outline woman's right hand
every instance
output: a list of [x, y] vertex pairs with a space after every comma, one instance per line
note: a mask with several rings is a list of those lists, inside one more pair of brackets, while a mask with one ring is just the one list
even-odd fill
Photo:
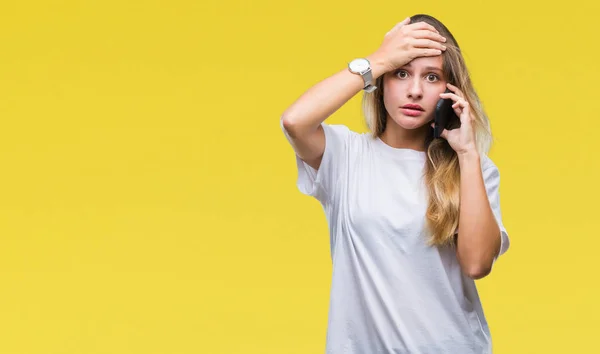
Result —
[[446, 48], [442, 43], [446, 41], [433, 26], [425, 22], [421, 22], [410, 24], [410, 17], [399, 23], [385, 35], [384, 39], [381, 45], [374, 54], [374, 56], [382, 59], [385, 66], [385, 72], [394, 70], [403, 66], [418, 57], [423, 57], [440, 55]]

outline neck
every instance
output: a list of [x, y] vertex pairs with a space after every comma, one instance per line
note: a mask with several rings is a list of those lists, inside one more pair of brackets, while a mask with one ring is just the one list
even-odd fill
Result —
[[422, 127], [415, 129], [406, 129], [399, 126], [391, 119], [388, 119], [385, 131], [381, 134], [380, 139], [388, 145], [395, 148], [404, 149], [410, 149], [418, 151], [425, 151], [425, 141], [430, 131], [431, 127], [427, 124]]

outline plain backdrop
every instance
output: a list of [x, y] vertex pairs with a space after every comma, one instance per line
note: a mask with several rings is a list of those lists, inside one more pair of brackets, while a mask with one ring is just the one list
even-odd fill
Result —
[[[305, 89], [346, 67], [349, 60], [375, 52], [386, 32], [405, 17], [418, 13], [435, 15], [449, 27], [462, 47], [474, 84], [490, 117], [496, 142], [489, 155], [500, 169], [503, 219], [511, 238], [511, 248], [495, 266], [491, 275], [477, 282], [497, 354], [600, 352], [597, 342], [600, 290], [598, 279], [598, 154], [599, 147], [597, 97], [600, 80], [597, 20], [600, 10], [598, 2], [577, 0], [552, 4], [540, 1], [313, 1], [59, 0], [53, 1], [3, 1], [0, 11], [0, 354], [159, 354], [277, 354], [324, 353], [331, 263], [326, 220], [319, 203], [297, 191], [295, 158], [280, 129], [279, 116]], [[358, 95], [327, 121], [366, 132]]]

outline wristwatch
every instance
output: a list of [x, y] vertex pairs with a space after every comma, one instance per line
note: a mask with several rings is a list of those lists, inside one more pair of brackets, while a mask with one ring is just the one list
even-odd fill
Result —
[[355, 74], [361, 75], [365, 84], [363, 90], [369, 93], [374, 92], [377, 88], [373, 82], [373, 78], [370, 63], [366, 58], [358, 58], [351, 61], [348, 65], [349, 71]]

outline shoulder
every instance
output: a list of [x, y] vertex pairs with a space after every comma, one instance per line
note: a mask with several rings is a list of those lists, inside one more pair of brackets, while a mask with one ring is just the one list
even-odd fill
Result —
[[347, 136], [359, 134], [357, 132], [351, 129], [346, 125], [342, 124], [331, 124], [323, 122], [321, 125], [325, 131], [333, 134], [340, 135], [349, 135]]
[[330, 124], [325, 122], [321, 124], [324, 129], [338, 135], [345, 135], [351, 138], [369, 138], [372, 134], [369, 132], [362, 132], [355, 130], [344, 124]]
[[339, 141], [337, 142], [345, 142], [348, 144], [356, 144], [369, 139], [370, 137], [370, 133], [363, 132], [359, 132], [350, 128], [346, 125], [342, 124], [332, 124], [322, 123], [321, 125], [325, 133], [326, 139], [334, 139]]

